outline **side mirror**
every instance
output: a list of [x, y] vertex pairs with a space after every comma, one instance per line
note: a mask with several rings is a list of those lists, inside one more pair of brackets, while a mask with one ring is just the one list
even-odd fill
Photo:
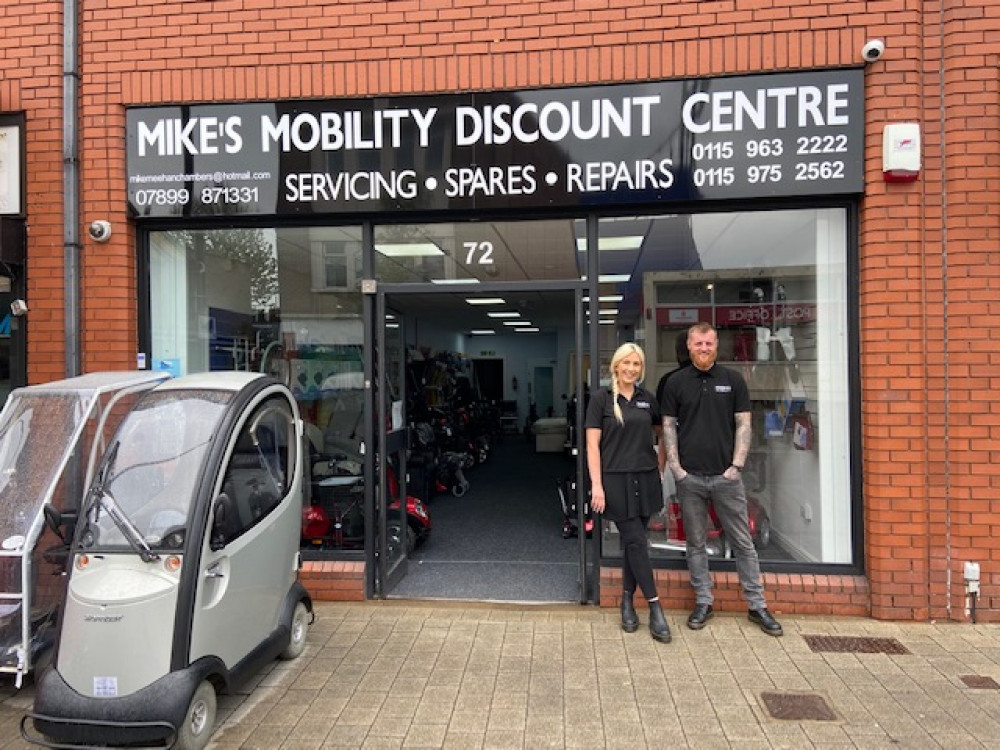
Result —
[[76, 510], [59, 511], [47, 502], [43, 507], [43, 513], [46, 525], [59, 539], [61, 543], [43, 551], [43, 559], [57, 568], [56, 573], [64, 571], [69, 559], [69, 552], [78, 516]]
[[46, 503], [43, 507], [43, 513], [46, 524], [60, 540], [63, 544], [68, 546], [72, 538], [78, 516], [77, 512], [74, 510], [59, 511], [50, 504]]
[[216, 500], [213, 509], [213, 520], [210, 547], [213, 551], [218, 551], [224, 548], [230, 539], [233, 526], [236, 516], [232, 500], [226, 493], [222, 493]]

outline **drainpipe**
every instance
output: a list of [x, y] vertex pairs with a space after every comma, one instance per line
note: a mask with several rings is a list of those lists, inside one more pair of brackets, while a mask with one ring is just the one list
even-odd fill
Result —
[[63, 0], [63, 180], [64, 218], [64, 265], [65, 377], [72, 377], [80, 374], [80, 356], [79, 347], [80, 331], [79, 320], [80, 316], [79, 291], [80, 267], [79, 217], [78, 98], [78, 16], [77, 0]]

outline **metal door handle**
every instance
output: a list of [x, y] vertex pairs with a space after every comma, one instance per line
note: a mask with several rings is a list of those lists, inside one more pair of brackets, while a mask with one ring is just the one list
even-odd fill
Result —
[[224, 578], [224, 573], [220, 569], [219, 565], [215, 564], [206, 569], [205, 574], [205, 578]]

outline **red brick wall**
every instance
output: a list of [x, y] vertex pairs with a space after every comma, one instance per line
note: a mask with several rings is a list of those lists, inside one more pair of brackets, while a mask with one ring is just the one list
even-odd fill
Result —
[[[1000, 306], [996, 250], [1000, 239], [998, 68], [1000, 13], [994, 1], [786, 2], [771, 0], [699, 2], [458, 2], [451, 0], [368, 2], [233, 0], [222, 2], [135, 0], [129, 4], [81, 0], [82, 223], [107, 217], [117, 230], [106, 246], [84, 241], [83, 348], [85, 369], [133, 366], [136, 345], [134, 239], [125, 215], [123, 117], [129, 105], [208, 101], [356, 96], [571, 85], [857, 65], [861, 47], [868, 38], [886, 38], [886, 54], [866, 71], [868, 186], [861, 207], [859, 265], [865, 552], [871, 614], [882, 619], [966, 618], [962, 566], [967, 559], [982, 564], [981, 620], [1000, 620], [1000, 527], [997, 384], [998, 334], [991, 318]], [[63, 364], [60, 121], [60, 3], [7, 4], [0, 12], [10, 39], [0, 67], [0, 106], [29, 113], [30, 376], [33, 382], [61, 375]], [[885, 185], [881, 178], [881, 133], [885, 122], [919, 121], [924, 136], [924, 173], [913, 185]], [[828, 586], [822, 600], [830, 610], [855, 611], [859, 587]], [[784, 579], [775, 578], [772, 597], [780, 597]]]
[[364, 563], [348, 561], [307, 561], [300, 573], [300, 580], [314, 601], [364, 601]]
[[29, 245], [29, 285], [27, 293], [31, 317], [25, 319], [30, 343], [28, 356], [34, 380], [49, 380], [64, 376], [63, 280], [62, 155], [62, 68], [61, 64], [62, 34], [61, 2], [42, 2], [4, 3], [0, 8], [0, 38], [3, 42], [3, 53], [0, 57], [0, 112], [25, 112], [27, 117], [25, 139], [26, 154], [24, 167], [29, 175], [27, 194], [22, 197], [28, 219]]

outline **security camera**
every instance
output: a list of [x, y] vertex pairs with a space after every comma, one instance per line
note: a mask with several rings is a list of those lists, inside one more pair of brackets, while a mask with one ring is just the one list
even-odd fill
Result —
[[91, 223], [88, 231], [92, 240], [99, 242], [106, 242], [110, 239], [112, 232], [112, 228], [110, 222], [103, 220], [99, 220]]
[[883, 41], [879, 39], [874, 39], [867, 42], [862, 49], [862, 59], [868, 63], [874, 62], [880, 59], [884, 53], [885, 49], [885, 45]]

